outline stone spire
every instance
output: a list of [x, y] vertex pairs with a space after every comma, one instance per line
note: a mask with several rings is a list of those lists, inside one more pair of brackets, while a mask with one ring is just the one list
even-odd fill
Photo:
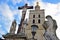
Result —
[[40, 10], [39, 2], [37, 2], [35, 8], [35, 10]]

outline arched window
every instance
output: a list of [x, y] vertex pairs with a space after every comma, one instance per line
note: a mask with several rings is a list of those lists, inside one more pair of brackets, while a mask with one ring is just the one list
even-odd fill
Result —
[[35, 23], [35, 20], [33, 18], [33, 23]]
[[40, 15], [37, 16], [40, 18]]
[[35, 32], [38, 28], [38, 26], [36, 25], [32, 25], [31, 24], [32, 32]]
[[35, 18], [35, 15], [33, 15], [33, 18]]
[[40, 19], [39, 18], [38, 23], [40, 23]]

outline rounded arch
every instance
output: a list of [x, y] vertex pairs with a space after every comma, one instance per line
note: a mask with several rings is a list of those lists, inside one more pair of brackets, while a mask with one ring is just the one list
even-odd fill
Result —
[[31, 25], [31, 27], [34, 27], [38, 28], [38, 25]]

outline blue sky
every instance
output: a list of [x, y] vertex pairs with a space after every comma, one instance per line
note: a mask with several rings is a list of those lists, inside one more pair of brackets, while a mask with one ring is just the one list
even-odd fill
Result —
[[[28, 3], [29, 5], [33, 5], [34, 6], [34, 4], [37, 0], [0, 0], [0, 37], [2, 37], [2, 35], [8, 33], [12, 22], [15, 18], [18, 25], [20, 23], [20, 19], [21, 19], [21, 11], [18, 10], [18, 8], [19, 6], [23, 6], [25, 3]], [[41, 3], [41, 8], [46, 9], [45, 13], [46, 13], [47, 16], [48, 14], [54, 17], [55, 20], [57, 18], [57, 21], [59, 21], [59, 23], [57, 23], [59, 27], [60, 26], [59, 24], [60, 23], [60, 21], [58, 20], [59, 18], [58, 17], [60, 17], [60, 14], [59, 14], [60, 12], [59, 11], [60, 11], [60, 0], [38, 0]], [[47, 10], [48, 8], [49, 10]], [[60, 37], [59, 35], [58, 37]], [[44, 4], [42, 5], [42, 4]], [[49, 13], [47, 14], [47, 13]], [[54, 13], [52, 14], [52, 13]], [[56, 14], [56, 13], [58, 13]], [[60, 32], [58, 31], [58, 32]], [[27, 15], [28, 16], [28, 15]]]
[[60, 2], [60, 0], [43, 0], [41, 1], [51, 3], [55, 4]]

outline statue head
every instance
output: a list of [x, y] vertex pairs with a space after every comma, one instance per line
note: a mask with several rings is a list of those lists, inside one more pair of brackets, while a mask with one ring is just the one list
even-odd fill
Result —
[[53, 19], [52, 18], [49, 14], [47, 17], [46, 15], [46, 18], [48, 21]]
[[14, 21], [15, 22], [16, 22], [15, 18]]
[[47, 15], [46, 18], [51, 18], [51, 19], [53, 18], [49, 15]]
[[12, 25], [16, 25], [16, 20], [14, 19], [12, 23]]

